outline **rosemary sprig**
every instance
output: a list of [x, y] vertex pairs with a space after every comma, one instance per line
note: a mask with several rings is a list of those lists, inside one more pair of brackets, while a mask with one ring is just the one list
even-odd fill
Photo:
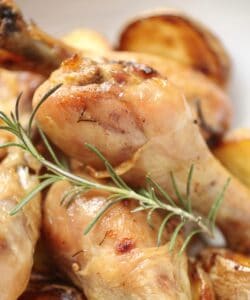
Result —
[[38, 152], [33, 143], [30, 132], [35, 115], [42, 103], [47, 100], [50, 95], [60, 88], [61, 85], [57, 85], [44, 96], [35, 108], [31, 116], [27, 131], [21, 126], [19, 119], [19, 110], [20, 96], [17, 100], [14, 114], [12, 113], [10, 117], [0, 111], [0, 118], [4, 124], [0, 129], [10, 132], [16, 137], [16, 142], [1, 145], [0, 148], [13, 146], [18, 147], [29, 153], [48, 169], [48, 173], [40, 177], [41, 182], [30, 192], [27, 194], [9, 214], [13, 215], [19, 212], [34, 196], [45, 188], [54, 183], [61, 180], [66, 180], [72, 184], [72, 190], [65, 194], [60, 203], [67, 207], [71, 204], [75, 197], [85, 192], [90, 189], [95, 189], [105, 191], [111, 193], [105, 206], [100, 210], [90, 224], [85, 229], [84, 234], [88, 233], [108, 209], [113, 205], [125, 199], [133, 199], [138, 201], [138, 207], [131, 212], [135, 213], [139, 211], [146, 211], [148, 224], [153, 226], [151, 216], [157, 210], [164, 211], [166, 215], [159, 228], [157, 241], [158, 247], [161, 243], [161, 240], [164, 229], [168, 222], [173, 218], [179, 217], [180, 221], [173, 233], [170, 242], [170, 251], [174, 248], [177, 237], [182, 228], [188, 223], [192, 223], [195, 228], [186, 238], [180, 251], [183, 252], [188, 243], [194, 235], [202, 232], [212, 236], [215, 223], [216, 215], [223, 199], [225, 191], [229, 182], [228, 181], [222, 191], [213, 204], [207, 218], [192, 213], [192, 204], [190, 195], [192, 175], [195, 167], [192, 165], [189, 172], [187, 182], [186, 194], [184, 197], [179, 191], [178, 186], [173, 173], [170, 171], [170, 176], [177, 199], [179, 202], [179, 206], [165, 190], [149, 176], [146, 178], [147, 182], [147, 187], [138, 191], [131, 189], [115, 171], [112, 166], [99, 150], [92, 145], [86, 144], [87, 148], [95, 153], [103, 162], [114, 184], [103, 184], [89, 180], [73, 174], [65, 168], [56, 155], [46, 136], [38, 126], [38, 128], [42, 139], [52, 158], [53, 162], [48, 160]]

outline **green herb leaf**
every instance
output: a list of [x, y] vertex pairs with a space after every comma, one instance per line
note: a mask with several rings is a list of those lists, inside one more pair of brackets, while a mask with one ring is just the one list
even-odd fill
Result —
[[54, 178], [50, 178], [42, 182], [38, 185], [25, 196], [14, 208], [14, 209], [11, 210], [10, 215], [14, 215], [20, 211], [23, 207], [29, 203], [38, 193], [57, 181], [59, 181], [62, 179], [59, 177], [52, 177]]
[[157, 244], [158, 248], [160, 246], [163, 233], [164, 230], [166, 225], [170, 219], [174, 216], [175, 216], [175, 213], [169, 213], [163, 220], [159, 228], [158, 233], [157, 240]]
[[179, 200], [180, 206], [184, 208], [187, 208], [187, 206], [184, 199], [183, 198], [180, 193], [173, 173], [171, 170], [170, 175], [174, 191], [176, 195], [178, 200]]
[[214, 231], [216, 217], [219, 209], [223, 200], [225, 192], [229, 184], [231, 179], [229, 178], [228, 178], [222, 190], [219, 194], [217, 198], [215, 200], [210, 210], [208, 215], [208, 219], [210, 223], [211, 228], [212, 226], [212, 231]]
[[186, 196], [187, 208], [190, 213], [192, 213], [192, 205], [190, 197], [191, 185], [192, 178], [193, 174], [194, 166], [192, 163], [190, 170], [189, 171], [187, 183], [186, 190]]
[[[32, 124], [35, 116], [38, 110], [45, 101], [54, 93], [62, 86], [62, 83], [60, 83], [48, 91], [42, 98], [34, 109], [30, 117], [28, 127], [28, 136], [30, 136]], [[16, 104], [17, 109], [18, 111], [18, 108]], [[17, 116], [17, 113], [16, 114]]]
[[180, 231], [186, 223], [186, 221], [181, 221], [175, 229], [171, 237], [169, 245], [169, 251], [171, 252], [174, 248], [177, 238], [178, 235]]

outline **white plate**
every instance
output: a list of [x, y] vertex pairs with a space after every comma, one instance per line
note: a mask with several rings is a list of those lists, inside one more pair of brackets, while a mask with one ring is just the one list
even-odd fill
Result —
[[218, 35], [228, 50], [232, 59], [233, 67], [231, 83], [229, 87], [229, 92], [233, 101], [235, 114], [234, 121], [234, 125], [238, 127], [250, 127], [250, 72], [248, 68], [250, 68], [250, 19], [249, 15], [250, 9], [250, 1], [246, 0], [229, 1], [227, 0], [212, 0], [208, 1], [192, 0], [129, 0], [73, 0], [69, 1], [59, 0], [17, 0], [17, 2], [23, 10], [26, 16], [31, 18], [47, 31], [58, 36], [78, 27], [87, 27], [95, 29], [103, 33], [113, 42], [118, 34], [121, 27], [129, 18], [145, 10], [167, 6], [180, 9], [201, 21]]

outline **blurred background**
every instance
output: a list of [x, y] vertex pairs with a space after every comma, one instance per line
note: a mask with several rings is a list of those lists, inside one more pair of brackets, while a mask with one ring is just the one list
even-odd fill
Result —
[[250, 25], [250, 0], [244, 0], [230, 1], [226, 0], [212, 0], [208, 1], [194, 0], [167, 0], [163, 1], [159, 0], [102, 0], [73, 0], [69, 1], [59, 0], [15, 0], [22, 9], [26, 17], [32, 19], [46, 31], [59, 37], [73, 29], [80, 27], [86, 27], [97, 30], [102, 33], [114, 44], [122, 26], [128, 19], [136, 15], [137, 13], [153, 9], [168, 7], [179, 9], [196, 18], [207, 26], [220, 37], [230, 54], [233, 65], [232, 79], [229, 87], [229, 91], [234, 104], [236, 115], [234, 124], [238, 126], [246, 126], [250, 127], [250, 37], [249, 33]]

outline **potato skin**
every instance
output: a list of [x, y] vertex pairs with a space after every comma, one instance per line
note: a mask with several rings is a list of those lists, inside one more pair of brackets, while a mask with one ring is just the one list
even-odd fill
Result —
[[123, 29], [119, 39], [118, 49], [122, 50], [149, 53], [170, 58], [186, 65], [193, 69], [202, 73], [207, 76], [219, 85], [224, 87], [228, 81], [231, 67], [229, 57], [220, 40], [207, 28], [191, 18], [177, 11], [171, 10], [164, 10], [159, 12], [146, 14], [139, 16], [128, 23]]
[[201, 256], [201, 260], [203, 267], [207, 272], [209, 276], [212, 281], [215, 291], [216, 295], [216, 299], [227, 300], [249, 299], [250, 295], [250, 258], [241, 254], [225, 249], [207, 249], [202, 252]]
[[237, 130], [230, 133], [213, 151], [214, 154], [229, 171], [248, 187], [250, 188], [250, 129], [243, 129], [241, 130]]

